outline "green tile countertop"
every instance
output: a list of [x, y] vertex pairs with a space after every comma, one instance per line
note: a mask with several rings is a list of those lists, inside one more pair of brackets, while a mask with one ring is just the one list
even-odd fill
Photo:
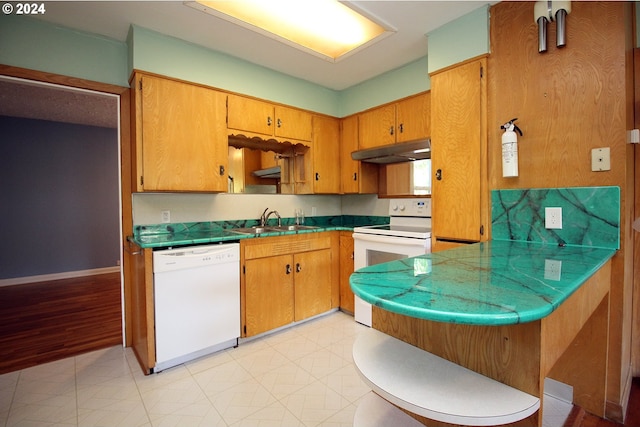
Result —
[[[134, 227], [134, 234], [127, 239], [144, 248], [162, 248], [238, 241], [242, 239], [317, 232], [341, 230], [351, 231], [354, 226], [382, 224], [388, 222], [389, 217], [379, 216], [344, 216], [331, 216], [307, 217], [305, 224], [318, 227], [310, 230], [284, 231], [273, 231], [263, 232], [258, 235], [252, 234], [241, 234], [233, 231], [234, 228], [250, 227], [258, 225], [258, 221], [254, 220], [220, 221], [184, 223], [141, 225]], [[289, 225], [294, 224], [295, 218], [282, 218], [282, 225]], [[273, 226], [277, 224], [270, 221], [269, 225]]]
[[550, 314], [615, 254], [616, 249], [508, 241], [489, 241], [411, 258], [374, 265], [357, 270], [350, 278], [351, 287], [354, 293], [364, 300], [388, 311], [416, 318], [452, 323], [480, 325], [502, 325], [522, 323], [538, 320]]

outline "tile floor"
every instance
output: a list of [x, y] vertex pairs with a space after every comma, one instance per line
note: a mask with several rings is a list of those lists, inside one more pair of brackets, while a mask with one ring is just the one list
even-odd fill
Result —
[[[43, 426], [278, 426], [350, 426], [358, 403], [369, 391], [357, 374], [351, 358], [352, 343], [359, 330], [365, 327], [354, 322], [352, 317], [339, 311], [325, 316], [209, 356], [150, 376], [143, 375], [131, 350], [114, 347], [6, 374], [0, 376], [0, 426], [38, 427]], [[545, 426], [559, 426], [570, 405], [546, 401]]]

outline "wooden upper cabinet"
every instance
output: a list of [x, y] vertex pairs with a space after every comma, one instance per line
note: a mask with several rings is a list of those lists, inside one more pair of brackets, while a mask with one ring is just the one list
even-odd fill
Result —
[[336, 155], [338, 153], [340, 140], [340, 131], [339, 120], [335, 118], [323, 116], [313, 116], [313, 139], [312, 148], [314, 193], [332, 194], [336, 194], [340, 192], [340, 162]]
[[230, 129], [286, 139], [291, 139], [305, 141], [311, 141], [312, 131], [312, 123], [311, 114], [303, 110], [277, 105], [251, 98], [235, 95], [228, 95], [227, 125]]
[[137, 191], [192, 191], [221, 192], [227, 190], [227, 174], [228, 152], [227, 133], [225, 119], [226, 95], [211, 89], [174, 80], [139, 73], [134, 76], [136, 168]]
[[308, 141], [312, 141], [312, 115], [305, 111], [293, 108], [281, 106], [275, 106], [274, 111], [275, 121], [274, 136], [284, 138], [288, 138], [297, 140]]
[[359, 114], [359, 122], [358, 126], [359, 134], [359, 149], [371, 148], [396, 143], [395, 131], [396, 109], [395, 104], [389, 104]]
[[431, 136], [431, 120], [430, 91], [416, 96], [404, 99], [396, 104], [396, 142], [404, 142]]
[[424, 138], [430, 136], [430, 92], [425, 92], [420, 94], [406, 98], [394, 103], [384, 105], [364, 112], [359, 115], [359, 149], [371, 148]]
[[228, 128], [233, 129], [253, 132], [266, 135], [273, 135], [274, 123], [274, 116], [273, 105], [269, 103], [236, 95], [228, 95], [228, 118]]
[[378, 193], [378, 166], [374, 164], [361, 162], [353, 160], [351, 156], [352, 152], [358, 150], [359, 122], [359, 115], [354, 115], [341, 119], [340, 130], [340, 152], [341, 193], [347, 194], [352, 193]]
[[486, 158], [487, 135], [486, 125], [483, 121], [486, 116], [486, 58], [479, 58], [431, 75], [432, 117], [432, 197], [433, 202], [432, 221], [432, 236], [434, 240], [434, 250], [439, 250], [437, 241], [450, 242], [476, 242], [487, 238], [481, 232], [488, 210], [486, 189], [487, 183]]

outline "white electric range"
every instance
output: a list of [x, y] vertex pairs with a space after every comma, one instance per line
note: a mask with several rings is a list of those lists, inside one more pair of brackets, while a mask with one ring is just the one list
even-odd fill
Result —
[[[403, 198], [403, 199], [389, 199], [389, 212], [390, 220], [388, 224], [371, 226], [355, 227], [353, 232], [354, 244], [354, 269], [357, 270], [364, 267], [381, 263], [416, 256], [430, 252], [431, 246], [431, 198]], [[371, 327], [371, 305], [355, 295], [355, 321]]]

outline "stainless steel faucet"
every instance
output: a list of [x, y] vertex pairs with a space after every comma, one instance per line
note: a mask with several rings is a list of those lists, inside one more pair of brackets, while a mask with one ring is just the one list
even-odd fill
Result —
[[266, 226], [269, 218], [274, 213], [277, 218], [279, 228], [282, 224], [281, 223], [281, 217], [279, 213], [275, 210], [273, 210], [267, 213], [268, 209], [267, 207], [263, 212], [261, 216], [260, 221], [262, 227]]

